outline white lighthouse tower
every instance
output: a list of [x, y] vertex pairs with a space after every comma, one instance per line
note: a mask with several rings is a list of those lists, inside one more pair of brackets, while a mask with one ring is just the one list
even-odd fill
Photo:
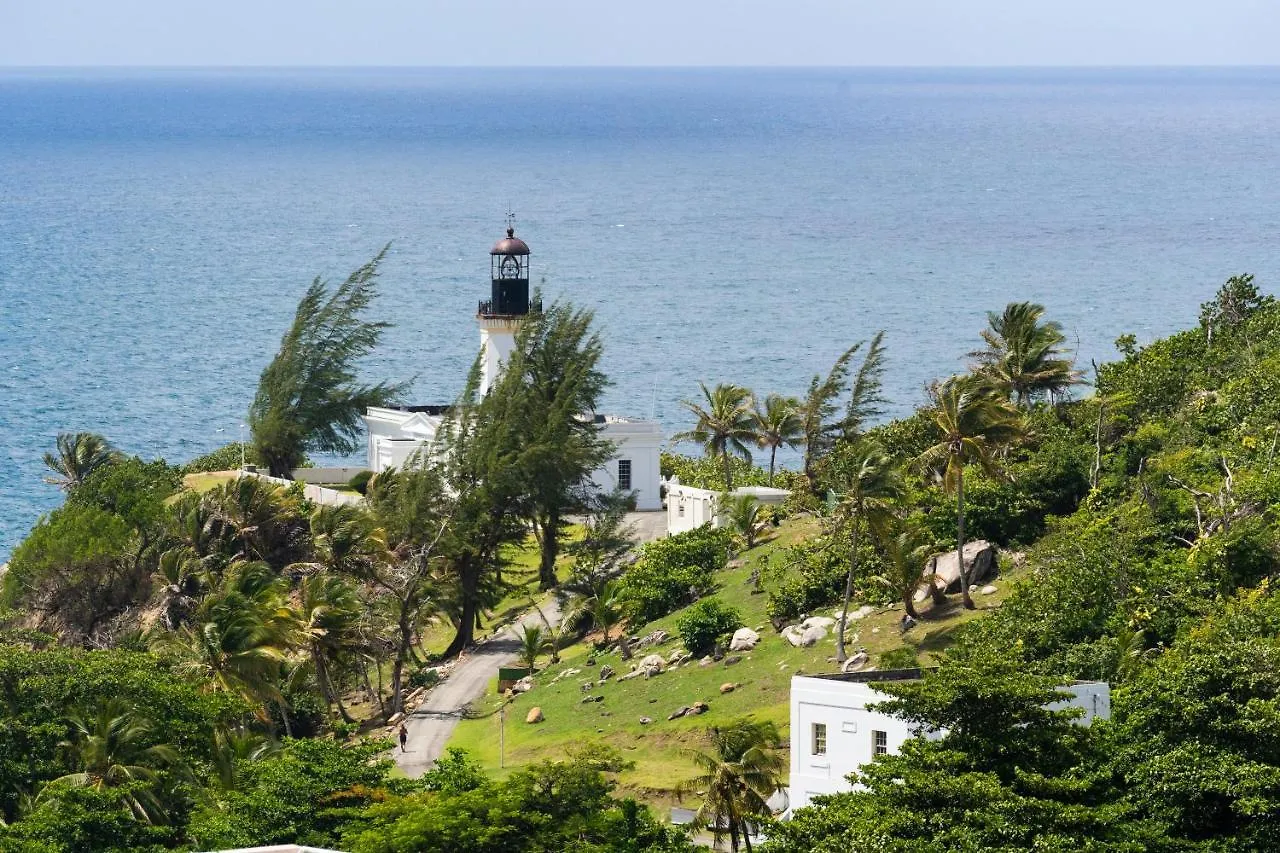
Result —
[[[477, 317], [480, 333], [482, 360], [481, 394], [487, 393], [497, 379], [499, 373], [515, 348], [517, 332], [530, 310], [529, 287], [529, 246], [514, 235], [514, 227], [509, 225], [505, 238], [499, 240], [490, 251], [491, 261], [491, 298], [479, 302]], [[533, 306], [534, 311], [540, 310], [540, 306]]]

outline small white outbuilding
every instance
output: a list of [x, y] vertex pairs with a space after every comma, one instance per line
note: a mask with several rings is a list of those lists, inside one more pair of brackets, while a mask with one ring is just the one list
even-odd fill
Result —
[[[722, 522], [719, 508], [722, 492], [713, 490], [684, 485], [675, 477], [663, 482], [666, 490], [667, 532], [671, 535], [688, 531], [709, 523], [714, 527], [720, 527]], [[763, 505], [781, 505], [791, 493], [787, 490], [768, 487], [753, 487], [739, 487], [731, 492], [731, 497], [750, 495], [754, 497]]]
[[[896, 754], [905, 741], [917, 735], [910, 723], [867, 706], [892, 698], [876, 687], [886, 682], [917, 679], [922, 673], [916, 669], [792, 677], [791, 681], [789, 806], [792, 810], [807, 806], [815, 796], [854, 790], [847, 777], [881, 754]], [[1060, 689], [1070, 696], [1049, 706], [1054, 709], [1074, 707], [1084, 710], [1076, 722], [1088, 726], [1095, 719], [1110, 719], [1110, 688], [1106, 682], [1067, 683]], [[933, 740], [942, 736], [941, 730], [920, 733]]]

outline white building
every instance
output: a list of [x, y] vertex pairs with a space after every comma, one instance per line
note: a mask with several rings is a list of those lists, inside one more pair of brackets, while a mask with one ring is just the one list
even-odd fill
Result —
[[[666, 481], [667, 533], [672, 535], [694, 529], [708, 523], [715, 527], [721, 526], [722, 522], [719, 507], [721, 492], [680, 484], [678, 477]], [[767, 487], [739, 487], [731, 493], [732, 498], [751, 494], [763, 505], [781, 505], [791, 493], [787, 490]]]
[[[541, 306], [529, 304], [529, 246], [508, 227], [506, 236], [491, 249], [491, 299], [480, 301], [476, 318], [479, 325], [482, 369], [481, 393], [488, 391], [515, 347], [517, 332], [532, 307], [536, 312]], [[614, 457], [589, 478], [603, 492], [618, 488], [635, 493], [637, 510], [660, 510], [662, 506], [660, 490], [660, 451], [663, 438], [659, 423], [592, 413], [583, 413], [600, 425], [602, 437], [615, 445]], [[368, 428], [368, 468], [375, 472], [404, 465], [419, 451], [429, 452], [448, 407], [439, 405], [368, 409], [364, 418]]]
[[[793, 677], [791, 685], [789, 806], [792, 810], [807, 806], [815, 796], [854, 790], [846, 777], [880, 754], [896, 754], [904, 741], [916, 736], [910, 723], [866, 706], [892, 698], [874, 687], [881, 682], [919, 678], [920, 670], [890, 670], [873, 672]], [[1071, 697], [1052, 704], [1051, 708], [1079, 707], [1085, 712], [1076, 722], [1089, 726], [1094, 719], [1110, 719], [1110, 688], [1106, 682], [1075, 682], [1060, 689]], [[942, 731], [923, 732], [928, 739], [940, 738]]]

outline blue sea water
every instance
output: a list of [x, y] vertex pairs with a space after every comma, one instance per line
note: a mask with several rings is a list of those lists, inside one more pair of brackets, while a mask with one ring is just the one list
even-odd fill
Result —
[[237, 438], [259, 372], [272, 355], [298, 296], [316, 274], [338, 279], [392, 240], [376, 313], [397, 323], [365, 370], [370, 378], [415, 378], [415, 402], [444, 402], [454, 397], [476, 348], [475, 303], [487, 294], [488, 250], [512, 207], [547, 295], [595, 307], [606, 338], [611, 411], [658, 418], [672, 431], [685, 425], [679, 400], [697, 394], [697, 382], [732, 380], [761, 391], [797, 393], [847, 345], [885, 328], [890, 356], [887, 384], [897, 414], [921, 402], [926, 381], [959, 370], [989, 311], [1015, 299], [1041, 300], [1064, 326], [1083, 363], [1112, 356], [1111, 341], [1126, 331], [1146, 340], [1195, 323], [1197, 307], [1231, 273], [1254, 271], [1268, 291], [1280, 280], [1280, 70], [590, 70], [0, 71], [0, 560], [60, 497], [42, 482], [41, 456], [59, 431], [97, 430], [129, 452], [181, 461]]

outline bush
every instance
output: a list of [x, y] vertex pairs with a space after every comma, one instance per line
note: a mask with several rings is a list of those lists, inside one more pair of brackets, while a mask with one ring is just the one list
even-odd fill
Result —
[[911, 669], [919, 667], [919, 661], [916, 649], [910, 646], [903, 646], [882, 652], [878, 657], [878, 667], [883, 670], [906, 669]]
[[251, 443], [233, 442], [215, 450], [191, 460], [182, 468], [184, 474], [236, 470], [240, 469], [242, 458], [247, 465], [262, 465]]
[[408, 685], [413, 688], [425, 687], [429, 688], [434, 686], [440, 682], [440, 678], [439, 671], [434, 668], [420, 668], [412, 671], [408, 677]]
[[706, 598], [688, 608], [677, 620], [677, 628], [688, 651], [696, 655], [702, 655], [709, 652], [719, 638], [736, 630], [743, 625], [739, 610], [725, 605], [715, 598]]
[[352, 489], [362, 495], [366, 495], [369, 482], [374, 477], [374, 472], [366, 470], [358, 473], [349, 480], [347, 485]]
[[628, 618], [639, 625], [666, 615], [711, 592], [715, 585], [714, 572], [726, 565], [731, 534], [726, 530], [717, 530], [705, 525], [697, 529], [648, 544], [642, 549], [638, 562], [621, 577], [620, 590]]

